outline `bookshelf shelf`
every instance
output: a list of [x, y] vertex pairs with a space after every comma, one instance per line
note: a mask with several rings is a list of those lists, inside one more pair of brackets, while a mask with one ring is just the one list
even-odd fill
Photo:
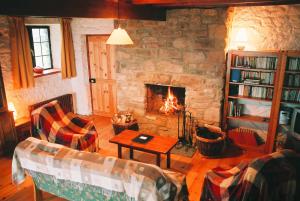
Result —
[[300, 90], [300, 87], [290, 86], [283, 86], [283, 89], [292, 90]]
[[228, 96], [228, 98], [233, 99], [242, 99], [256, 101], [270, 102], [271, 104], [272, 100], [270, 99], [257, 98], [245, 96], [241, 96], [235, 95], [237, 96]]
[[240, 116], [227, 116], [228, 119], [238, 120], [247, 121], [255, 122], [260, 123], [264, 123], [268, 124], [270, 121], [270, 119], [265, 117], [257, 116], [247, 115], [244, 115]]
[[300, 74], [300, 71], [294, 71], [296, 70], [290, 71], [291, 70], [286, 70], [285, 73], [288, 74]]
[[300, 102], [286, 101], [281, 101], [281, 104], [286, 105], [294, 105], [299, 106], [300, 104]]
[[250, 84], [246, 83], [234, 82], [229, 82], [229, 84], [234, 85], [241, 85], [250, 86], [259, 87], [274, 88], [274, 86], [273, 85], [261, 84]]
[[240, 70], [247, 71], [262, 72], [274, 72], [277, 70], [269, 69], [255, 68], [251, 68], [239, 66], [235, 67], [231, 67], [231, 69]]

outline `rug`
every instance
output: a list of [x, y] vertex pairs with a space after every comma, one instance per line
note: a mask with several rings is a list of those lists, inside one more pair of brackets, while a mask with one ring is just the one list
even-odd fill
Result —
[[187, 145], [179, 146], [176, 145], [171, 151], [171, 154], [174, 154], [187, 157], [192, 158], [195, 152], [196, 152], [196, 148], [195, 147], [191, 147]]

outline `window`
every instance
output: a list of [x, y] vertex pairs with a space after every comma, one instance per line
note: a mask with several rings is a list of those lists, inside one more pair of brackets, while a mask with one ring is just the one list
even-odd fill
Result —
[[39, 66], [45, 69], [49, 69], [53, 68], [51, 51], [50, 36], [50, 31], [49, 26], [27, 26], [28, 31], [30, 40], [31, 53], [32, 55], [33, 67]]

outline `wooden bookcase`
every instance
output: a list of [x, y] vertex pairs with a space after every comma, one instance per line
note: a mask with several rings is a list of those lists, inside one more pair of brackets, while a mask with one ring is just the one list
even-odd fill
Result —
[[[273, 149], [277, 127], [280, 102], [277, 97], [281, 97], [281, 91], [280, 80], [282, 79], [284, 72], [282, 57], [283, 52], [277, 51], [244, 51], [232, 50], [228, 52], [227, 59], [227, 66], [224, 103], [224, 110], [222, 124], [223, 129], [227, 131], [231, 129], [242, 127], [258, 130], [260, 131], [260, 135], [258, 135], [263, 143], [254, 147], [239, 145], [245, 148], [265, 152], [271, 152]], [[259, 115], [254, 111], [258, 110]]]
[[[276, 100], [276, 107], [274, 107], [274, 121], [272, 121], [272, 125], [270, 133], [275, 133], [273, 138], [270, 137], [270, 140], [274, 140], [274, 145], [278, 144], [275, 142], [279, 140], [281, 134], [285, 133], [285, 137], [291, 137], [289, 129], [291, 122], [284, 124], [280, 124], [280, 111], [290, 111], [290, 118], [294, 108], [300, 108], [300, 51], [281, 51], [281, 66], [277, 83], [278, 87], [277, 88], [277, 94], [275, 98]], [[299, 139], [298, 140], [292, 137], [294, 142], [298, 144], [294, 146], [299, 146]], [[273, 147], [268, 147], [271, 151]]]

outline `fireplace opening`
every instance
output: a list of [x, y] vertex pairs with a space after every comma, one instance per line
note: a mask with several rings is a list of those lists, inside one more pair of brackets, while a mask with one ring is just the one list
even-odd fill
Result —
[[168, 114], [175, 114], [175, 112], [180, 110], [184, 107], [185, 103], [185, 88], [181, 87], [169, 86], [165, 85], [149, 84], [145, 84], [146, 88], [146, 111], [147, 113]]

